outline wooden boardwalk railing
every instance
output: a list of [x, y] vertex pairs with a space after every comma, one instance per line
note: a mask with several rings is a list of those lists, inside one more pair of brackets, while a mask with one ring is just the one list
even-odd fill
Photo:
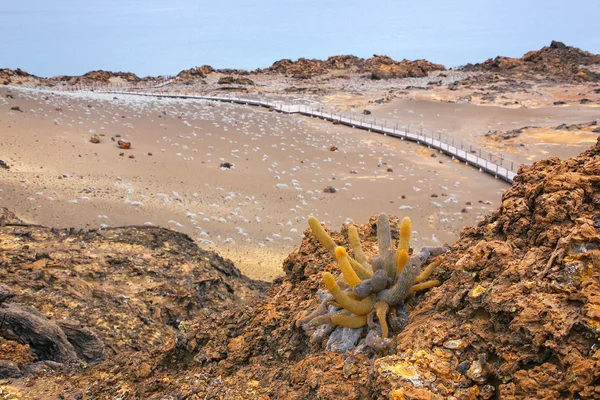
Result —
[[287, 104], [282, 101], [255, 96], [242, 97], [232, 94], [225, 96], [214, 96], [199, 94], [174, 93], [170, 91], [155, 91], [170, 84], [172, 79], [165, 79], [155, 83], [148, 82], [143, 86], [118, 87], [98, 86], [87, 87], [82, 85], [67, 90], [72, 91], [93, 91], [97, 93], [104, 93], [169, 98], [210, 100], [269, 108], [282, 113], [291, 114], [295, 113], [308, 116], [320, 118], [351, 127], [367, 130], [413, 142], [433, 148], [441, 152], [466, 163], [511, 184], [521, 164], [490, 152], [480, 147], [459, 139], [437, 132], [431, 132], [421, 129], [416, 132], [409, 126], [402, 128], [397, 125], [389, 128], [386, 120], [368, 119], [364, 117], [348, 116], [331, 111], [324, 110], [321, 106], [315, 107], [305, 104]]

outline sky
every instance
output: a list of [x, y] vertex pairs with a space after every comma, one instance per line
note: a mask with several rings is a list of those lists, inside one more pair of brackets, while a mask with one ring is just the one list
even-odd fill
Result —
[[600, 32], [596, 20], [600, 12], [600, 0], [430, 0], [426, 2], [393, 0], [366, 1], [344, 0], [105, 0], [0, 0], [0, 68], [19, 68], [39, 76], [80, 75], [91, 70], [131, 71], [141, 76], [175, 74], [184, 69], [207, 64], [217, 68], [264, 68], [283, 58], [296, 59], [300, 57], [324, 59], [332, 55], [351, 54], [366, 58], [374, 54], [387, 55], [395, 59], [425, 59], [451, 67], [478, 62], [500, 55], [515, 57], [550, 44], [552, 39], [595, 53], [600, 53]]

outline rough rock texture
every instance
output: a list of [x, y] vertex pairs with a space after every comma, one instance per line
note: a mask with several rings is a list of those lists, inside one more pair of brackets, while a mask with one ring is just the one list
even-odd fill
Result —
[[20, 84], [28, 82], [41, 80], [40, 78], [18, 68], [14, 70], [9, 68], [0, 68], [0, 84], [4, 85], [13, 84]]
[[364, 70], [372, 73], [372, 79], [379, 79], [400, 78], [411, 77], [420, 77], [427, 76], [429, 72], [436, 71], [442, 71], [446, 68], [442, 65], [432, 63], [426, 60], [418, 60], [414, 61], [404, 60], [398, 62], [386, 56], [378, 56], [376, 55], [365, 61]]
[[304, 79], [310, 78], [310, 77], [323, 74], [327, 72], [327, 70], [322, 60], [301, 58], [296, 61], [293, 61], [289, 59], [283, 59], [275, 62], [272, 66], [268, 68], [266, 72], [291, 75], [295, 78]]
[[573, 47], [567, 46], [563, 42], [552, 41], [551, 45], [538, 50], [528, 52], [520, 59], [499, 56], [479, 64], [465, 66], [465, 70], [476, 71], [486, 71], [507, 73], [524, 76], [538, 75], [545, 78], [554, 79], [563, 82], [573, 82], [600, 81], [600, 74], [589, 70], [584, 67], [600, 63], [600, 56]]
[[[410, 315], [407, 327], [397, 335], [387, 355], [363, 348], [339, 355], [322, 350], [322, 343], [311, 343], [294, 321], [317, 306], [322, 272], [338, 269], [332, 257], [308, 231], [302, 245], [284, 261], [285, 276], [274, 281], [264, 300], [252, 306], [241, 300], [245, 288], [253, 284], [199, 249], [184, 236], [160, 229], [122, 228], [101, 232], [71, 233], [40, 228], [6, 226], [0, 229], [1, 265], [7, 286], [18, 292], [18, 300], [54, 317], [72, 317], [96, 332], [109, 349], [106, 360], [86, 368], [72, 367], [47, 373], [40, 369], [23, 369], [25, 376], [0, 383], [3, 393], [71, 396], [80, 392], [91, 398], [225, 398], [229, 399], [268, 398], [425, 399], [600, 398], [600, 143], [572, 160], [549, 159], [521, 169], [512, 188], [503, 195], [501, 207], [475, 227], [465, 229], [432, 276], [443, 284], [415, 297], [406, 304]], [[0, 345], [5, 373], [19, 376], [19, 368], [29, 362], [26, 350], [10, 341]], [[375, 217], [358, 229], [367, 257], [377, 252]], [[344, 227], [341, 233], [330, 233], [335, 242], [348, 247]], [[397, 220], [391, 219], [393, 241], [398, 241]]]
[[[73, 388], [81, 378], [80, 388], [93, 398], [116, 397], [102, 392], [116, 382], [121, 382], [109, 393], [122, 393], [142, 375], [149, 376], [156, 359], [162, 358], [162, 348], [175, 340], [178, 333], [186, 330], [193, 320], [224, 310], [234, 303], [249, 305], [261, 296], [267, 284], [243, 277], [230, 261], [222, 258], [215, 253], [199, 249], [188, 236], [165, 229], [150, 227], [129, 227], [90, 231], [60, 230], [24, 224], [3, 208], [0, 213], [0, 268], [3, 286], [15, 293], [0, 306], [0, 360], [12, 368], [6, 374], [16, 374], [13, 363], [34, 386], [26, 388], [20, 384], [0, 383], [5, 393], [16, 393], [17, 398], [47, 398]], [[48, 337], [57, 337], [62, 348], [44, 347], [43, 342]], [[43, 370], [57, 368], [66, 373], [48, 380]], [[18, 343], [14, 337], [19, 335], [28, 340], [33, 337], [31, 349], [26, 342]], [[91, 382], [98, 379], [103, 382], [98, 390]], [[102, 359], [106, 360], [92, 366], [87, 364]], [[78, 376], [74, 381], [67, 377], [72, 373]], [[45, 329], [30, 330], [31, 326]], [[48, 359], [61, 362], [52, 364]], [[13, 325], [25, 321], [25, 325]]]
[[49, 79], [50, 81], [57, 82], [63, 81], [70, 85], [80, 84], [84, 84], [88, 85], [93, 84], [108, 84], [111, 78], [120, 78], [129, 83], [138, 83], [143, 80], [153, 79], [153, 77], [147, 77], [143, 79], [139, 78], [136, 74], [129, 72], [116, 72], [110, 71], [98, 70], [88, 72], [80, 76], [57, 76]]
[[186, 70], [182, 70], [176, 77], [178, 79], [184, 81], [189, 81], [195, 79], [204, 79], [208, 75], [216, 71], [212, 67], [207, 65], [200, 66], [202, 67], [191, 68]]
[[276, 62], [270, 67], [262, 72], [283, 74], [293, 76], [294, 78], [307, 79], [314, 76], [326, 74], [327, 72], [337, 70], [349, 70], [361, 73], [370, 73], [374, 79], [383, 79], [427, 76], [430, 71], [445, 70], [445, 66], [438, 64], [434, 64], [428, 61], [424, 60], [409, 61], [409, 60], [396, 61], [386, 56], [381, 56], [375, 55], [367, 60], [350, 55], [331, 56], [325, 61], [314, 59], [309, 59], [301, 58], [296, 61], [285, 59]]

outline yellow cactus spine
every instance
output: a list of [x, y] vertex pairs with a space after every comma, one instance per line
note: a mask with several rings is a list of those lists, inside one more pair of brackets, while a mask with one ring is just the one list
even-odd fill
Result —
[[352, 299], [341, 290], [337, 284], [334, 277], [331, 273], [325, 272], [322, 274], [323, 281], [328, 290], [333, 296], [338, 304], [345, 309], [356, 315], [367, 315], [373, 309], [375, 302], [371, 296], [360, 301]]
[[323, 227], [316, 217], [312, 216], [308, 218], [309, 225], [312, 231], [323, 246], [324, 247], [333, 254], [335, 250], [336, 244]]
[[331, 315], [331, 323], [334, 325], [340, 326], [348, 328], [360, 328], [367, 325], [367, 316], [353, 316], [337, 314]]
[[417, 277], [414, 284], [422, 282], [430, 276], [434, 269], [435, 268], [441, 264], [441, 260], [439, 259], [438, 259], [429, 264]]
[[387, 323], [387, 314], [390, 308], [388, 303], [383, 301], [379, 301], [375, 306], [375, 310], [380, 323], [382, 329], [382, 333], [381, 337], [385, 340], [388, 336], [389, 331]]
[[398, 251], [406, 250], [408, 252], [409, 248], [412, 229], [412, 225], [410, 217], [405, 217], [402, 221], [400, 227], [400, 240], [398, 248]]
[[368, 261], [368, 259], [363, 250], [359, 237], [357, 228], [354, 226], [348, 226], [348, 237], [353, 250], [356, 261], [362, 265], [366, 270], [372, 273], [372, 269]]
[[348, 258], [347, 253], [344, 247], [338, 246], [335, 249], [335, 256], [339, 265], [343, 275], [346, 281], [352, 289], [356, 285], [362, 283], [361, 279], [358, 276], [352, 267]]
[[438, 280], [430, 280], [432, 281], [427, 281], [422, 283], [416, 284], [411, 287], [406, 298], [407, 300], [411, 298], [419, 291], [428, 289], [434, 287], [438, 286], [442, 283]]
[[409, 255], [407, 250], [403, 249], [396, 253], [396, 273], [397, 275], [401, 274], [407, 264], [409, 260]]

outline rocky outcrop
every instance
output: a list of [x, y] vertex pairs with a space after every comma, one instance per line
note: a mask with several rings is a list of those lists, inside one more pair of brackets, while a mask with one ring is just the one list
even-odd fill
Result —
[[[25, 224], [5, 209], [0, 209], [0, 267], [2, 271], [0, 290], [0, 377], [2, 373], [2, 365], [11, 367], [6, 372], [34, 385], [30, 390], [19, 386], [23, 381], [11, 385], [3, 382], [0, 387], [9, 390], [20, 398], [49, 398], [78, 387], [94, 398], [103, 397], [109, 380], [116, 379], [115, 393], [123, 389], [121, 382], [137, 380], [147, 378], [155, 368], [161, 368], [154, 360], [164, 346], [174, 342], [178, 334], [186, 331], [193, 321], [224, 310], [235, 303], [248, 304], [259, 298], [266, 285], [243, 277], [230, 261], [222, 258], [218, 254], [200, 249], [188, 236], [165, 229], [150, 227], [127, 227], [88, 231], [68, 229], [53, 229]], [[111, 379], [102, 379], [104, 389], [92, 389], [93, 384], [82, 383], [93, 376], [99, 377], [103, 374], [111, 375]], [[44, 372], [51, 370], [58, 376], [75, 374], [63, 388]]]
[[339, 70], [350, 69], [354, 67], [361, 67], [364, 63], [364, 59], [351, 55], [339, 55], [330, 57], [324, 62], [325, 67], [330, 70]]
[[545, 78], [569, 82], [600, 81], [600, 75], [584, 67], [592, 65], [600, 65], [600, 56], [573, 47], [567, 46], [563, 42], [552, 41], [551, 45], [538, 50], [528, 52], [519, 59], [499, 56], [479, 64], [465, 66], [464, 69], [470, 71], [486, 71], [508, 73], [524, 76], [536, 75]]
[[204, 65], [200, 67], [190, 68], [192, 69], [183, 70], [175, 77], [178, 79], [184, 81], [188, 81], [196, 79], [203, 79], [207, 77], [207, 76], [215, 71], [210, 65]]
[[21, 82], [24, 80], [32, 80], [30, 79], [36, 80], [41, 79], [34, 75], [28, 73], [24, 71], [19, 68], [15, 69], [15, 70], [7, 68], [2, 68], [0, 71], [0, 84], [8, 85], [8, 84]]
[[155, 79], [154, 77], [139, 78], [136, 74], [129, 72], [118, 72], [99, 70], [87, 72], [86, 74], [79, 76], [69, 76], [65, 75], [57, 76], [48, 79], [52, 82], [65, 82], [69, 85], [82, 84], [88, 85], [97, 84], [108, 84], [112, 78], [119, 78], [129, 83], [138, 83], [141, 81]]
[[332, 56], [325, 61], [314, 59], [309, 59], [301, 58], [296, 61], [285, 59], [278, 61], [266, 70], [259, 70], [259, 72], [274, 73], [289, 75], [295, 78], [302, 79], [307, 79], [316, 76], [325, 74], [331, 71], [340, 70], [347, 70], [360, 73], [370, 73], [373, 79], [383, 79], [427, 76], [429, 72], [440, 70], [446, 70], [444, 66], [439, 64], [435, 64], [425, 60], [417, 60], [415, 61], [403, 60], [399, 62], [394, 60], [389, 57], [375, 55], [367, 60], [350, 55]]
[[301, 58], [296, 61], [293, 61], [289, 59], [283, 59], [276, 62], [264, 72], [281, 74], [286, 75], [290, 75], [295, 78], [300, 79], [306, 79], [314, 76], [321, 75], [327, 72], [327, 70], [322, 60]]
[[446, 68], [442, 65], [432, 63], [426, 60], [422, 60], [410, 61], [405, 59], [399, 62], [395, 61], [389, 57], [375, 55], [371, 58], [366, 60], [362, 69], [367, 72], [371, 72], [372, 79], [386, 79], [395, 78], [418, 77], [426, 76], [433, 71], [442, 71]]

